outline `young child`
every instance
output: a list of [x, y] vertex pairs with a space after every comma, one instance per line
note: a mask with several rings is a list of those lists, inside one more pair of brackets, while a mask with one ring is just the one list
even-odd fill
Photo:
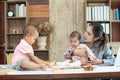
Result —
[[[96, 58], [93, 53], [91, 49], [87, 47], [88, 46], [84, 44], [80, 44], [80, 40], [81, 36], [79, 32], [75, 31], [73, 31], [70, 35], [70, 46], [64, 53], [65, 58], [68, 59], [70, 59], [63, 62], [62, 63], [58, 62], [57, 65], [70, 65], [74, 66], [77, 65], [86, 64], [88, 60], [87, 60], [89, 57], [89, 60], [93, 60], [96, 59]], [[80, 49], [86, 49], [84, 51], [86, 52], [80, 52]], [[79, 51], [80, 54], [79, 55], [77, 54]], [[74, 50], [74, 54], [73, 52]], [[70, 63], [71, 62], [73, 63]]]
[[40, 59], [34, 55], [34, 52], [32, 46], [33, 44], [36, 40], [38, 36], [38, 32], [36, 28], [32, 25], [28, 25], [24, 28], [23, 35], [23, 40], [22, 38], [20, 42], [15, 49], [12, 59], [12, 65], [14, 69], [19, 70], [24, 70], [28, 69], [26, 70], [38, 69], [47, 70], [49, 66], [50, 67], [51, 67], [50, 63], [47, 62], [41, 59]]

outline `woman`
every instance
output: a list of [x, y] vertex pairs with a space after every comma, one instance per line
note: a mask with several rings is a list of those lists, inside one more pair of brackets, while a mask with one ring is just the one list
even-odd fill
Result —
[[[97, 64], [108, 65], [114, 65], [115, 59], [114, 55], [110, 49], [109, 45], [107, 44], [108, 40], [107, 42], [107, 37], [105, 33], [103, 32], [103, 28], [101, 24], [97, 23], [90, 23], [88, 27], [86, 28], [84, 36], [82, 36], [81, 41], [81, 43], [85, 43], [90, 49], [91, 47], [91, 49], [97, 58], [96, 60], [92, 60], [90, 61], [92, 64], [96, 64], [99, 65]], [[78, 53], [76, 50], [72, 53], [74, 54], [79, 53], [80, 55], [80, 52], [84, 52], [82, 49], [81, 50], [80, 49]]]

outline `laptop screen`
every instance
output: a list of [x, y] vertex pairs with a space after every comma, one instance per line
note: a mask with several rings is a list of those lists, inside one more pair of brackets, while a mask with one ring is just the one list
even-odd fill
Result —
[[119, 66], [120, 68], [120, 47], [119, 47], [117, 55], [115, 61], [114, 66], [118, 67]]

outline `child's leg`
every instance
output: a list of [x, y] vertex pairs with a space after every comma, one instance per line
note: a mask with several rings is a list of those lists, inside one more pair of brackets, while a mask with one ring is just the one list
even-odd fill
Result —
[[[55, 66], [56, 61], [45, 61], [47, 62], [42, 64], [44, 64], [50, 68], [53, 68], [51, 67]], [[47, 63], [47, 64], [46, 65], [46, 63]]]
[[26, 58], [27, 59], [22, 59], [18, 61], [17, 62], [15, 66], [13, 66], [14, 69], [19, 70], [32, 69], [40, 69], [44, 70], [47, 69], [47, 66], [46, 66], [41, 63], [42, 64], [37, 64], [33, 62]]
[[51, 64], [47, 61], [45, 61], [39, 58], [40, 64], [42, 63], [48, 66], [49, 65]]
[[80, 57], [81, 64], [87, 64], [88, 62], [88, 58], [86, 57]]
[[81, 61], [79, 60], [74, 62], [73, 62], [69, 64], [70, 67], [74, 67], [77, 66], [77, 67], [81, 65]]
[[83, 48], [77, 48], [73, 51], [73, 55], [78, 56], [87, 56], [86, 50]]
[[68, 66], [71, 61], [71, 60], [68, 59], [63, 62], [56, 62], [56, 65], [59, 66]]
[[21, 67], [24, 69], [39, 69], [46, 70], [48, 67], [44, 64], [40, 63], [42, 64], [36, 64], [36, 63], [25, 60], [24, 59], [21, 63]]
[[75, 56], [79, 56], [80, 58], [81, 64], [87, 64], [88, 60], [87, 54], [84, 48], [78, 48], [74, 50], [73, 55]]

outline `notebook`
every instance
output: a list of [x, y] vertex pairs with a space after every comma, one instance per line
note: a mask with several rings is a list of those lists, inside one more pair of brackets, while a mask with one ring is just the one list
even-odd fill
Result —
[[120, 47], [119, 47], [117, 55], [115, 61], [114, 66], [116, 67], [120, 67]]

